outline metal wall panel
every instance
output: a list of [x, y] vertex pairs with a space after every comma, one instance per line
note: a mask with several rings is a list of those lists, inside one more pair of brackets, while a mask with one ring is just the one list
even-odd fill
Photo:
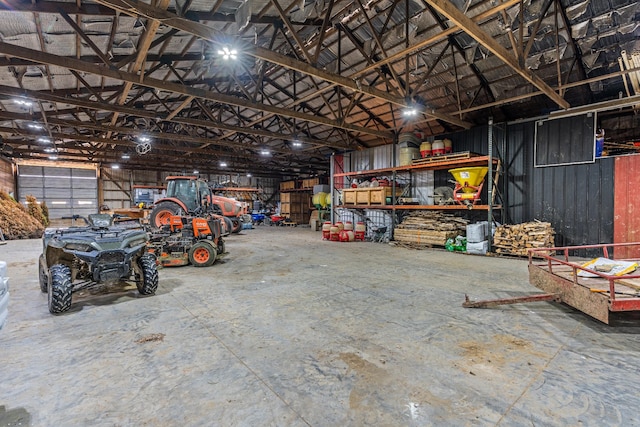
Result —
[[[498, 187], [503, 197], [505, 213], [502, 223], [520, 223], [534, 220], [549, 221], [556, 231], [556, 245], [578, 245], [602, 243], [611, 243], [613, 239], [613, 193], [614, 163], [613, 158], [602, 158], [593, 163], [538, 168], [534, 167], [534, 150], [535, 122], [528, 122], [507, 125], [499, 124], [494, 127], [494, 157], [500, 156], [503, 163], [503, 170]], [[446, 136], [453, 141], [454, 151], [470, 151], [481, 154], [487, 154], [488, 128], [485, 126]], [[447, 185], [451, 175], [446, 171], [435, 171], [435, 186]], [[501, 146], [501, 133], [504, 133], [505, 143]], [[582, 255], [591, 256], [586, 250]]]
[[[392, 151], [393, 145], [389, 144], [387, 145], [380, 146], [372, 149], [373, 153], [373, 169], [377, 169], [388, 168], [393, 166], [393, 160]], [[398, 153], [396, 153], [396, 160], [398, 157]]]
[[537, 121], [535, 131], [535, 166], [559, 165], [563, 164], [593, 162], [595, 154], [595, 116], [592, 112], [584, 115]]
[[[502, 177], [506, 184], [505, 199], [509, 222], [516, 223], [538, 220], [550, 222], [556, 232], [555, 244], [562, 246], [608, 243], [613, 242], [613, 194], [614, 158], [602, 158], [593, 163], [537, 168], [533, 166], [535, 121], [509, 125], [507, 129], [507, 148], [504, 158], [505, 164], [505, 173]], [[592, 256], [591, 252], [583, 251], [582, 256]]]

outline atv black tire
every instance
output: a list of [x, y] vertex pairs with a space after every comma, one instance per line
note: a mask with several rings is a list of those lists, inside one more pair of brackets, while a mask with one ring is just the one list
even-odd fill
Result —
[[137, 288], [141, 295], [150, 295], [156, 292], [158, 285], [158, 274], [156, 260], [155, 256], [151, 254], [143, 254], [137, 261], [142, 273], [142, 277], [136, 282]]
[[49, 269], [48, 284], [48, 306], [50, 313], [55, 314], [61, 313], [69, 310], [71, 306], [73, 286], [71, 280], [71, 271], [68, 266], [61, 264], [56, 264]]
[[243, 224], [242, 223], [239, 218], [234, 218], [231, 220], [233, 225], [232, 229], [232, 233], [239, 233], [242, 229]]
[[198, 267], [205, 267], [213, 265], [215, 261], [217, 256], [217, 252], [214, 246], [206, 242], [199, 242], [194, 244], [189, 251], [189, 261], [193, 266]]
[[155, 205], [151, 213], [149, 221], [152, 227], [160, 228], [164, 225], [168, 224], [168, 220], [169, 216], [176, 215], [180, 213], [182, 209], [179, 205], [173, 202], [169, 201], [165, 201], [159, 203]]
[[43, 267], [44, 260], [43, 262], [44, 255], [40, 255], [39, 264], [39, 280], [40, 288], [42, 293], [47, 293], [48, 291], [48, 280], [46, 272]]

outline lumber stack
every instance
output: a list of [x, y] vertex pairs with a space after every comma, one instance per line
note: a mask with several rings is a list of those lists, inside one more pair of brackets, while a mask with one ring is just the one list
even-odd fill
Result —
[[493, 239], [494, 252], [501, 254], [524, 256], [528, 256], [528, 249], [532, 248], [553, 247], [555, 233], [550, 223], [546, 222], [535, 221], [513, 225], [502, 225], [497, 227]]
[[466, 226], [468, 222], [467, 220], [456, 216], [435, 211], [428, 212], [417, 212], [406, 216], [402, 223], [395, 228], [394, 233], [394, 240], [399, 242], [423, 245], [435, 245], [444, 246], [448, 238], [454, 238], [459, 235], [464, 235]]

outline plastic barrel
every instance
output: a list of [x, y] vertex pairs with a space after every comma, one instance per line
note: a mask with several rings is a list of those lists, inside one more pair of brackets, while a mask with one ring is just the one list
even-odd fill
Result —
[[413, 160], [420, 158], [420, 151], [418, 148], [410, 146], [412, 147], [401, 147], [399, 151], [399, 166], [406, 166], [411, 165]]
[[331, 222], [326, 221], [328, 222], [324, 222], [322, 228], [322, 236], [323, 240], [329, 240], [330, 238], [330, 236]]
[[357, 240], [364, 241], [364, 240], [366, 229], [364, 222], [358, 222], [356, 223], [355, 232], [355, 240]]
[[420, 146], [420, 153], [422, 158], [428, 157], [432, 155], [432, 146], [431, 142], [425, 141]]
[[345, 230], [344, 229], [344, 224], [341, 222], [337, 222], [336, 221], [335, 226], [338, 227], [339, 231]]
[[330, 240], [333, 241], [339, 241], [339, 231], [340, 231], [338, 227], [334, 225], [333, 224], [330, 228]]
[[350, 221], [346, 221], [344, 224], [344, 230], [349, 231], [353, 231], [353, 223]]
[[443, 141], [445, 150], [445, 154], [452, 153], [453, 151], [452, 145], [452, 141], [449, 139], [444, 139]]
[[432, 144], [432, 155], [435, 156], [444, 155], [445, 153], [445, 146], [443, 141], [441, 140], [435, 140]]

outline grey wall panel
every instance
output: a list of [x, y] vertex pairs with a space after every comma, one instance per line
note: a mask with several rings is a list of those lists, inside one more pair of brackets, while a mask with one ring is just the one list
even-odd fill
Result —
[[97, 179], [79, 178], [74, 177], [73, 182], [73, 188], [74, 190], [79, 189], [90, 189], [94, 191], [95, 192], [97, 188]]
[[65, 189], [69, 192], [72, 187], [72, 182], [70, 177], [45, 177], [45, 181], [44, 186], [52, 188]]
[[27, 194], [35, 197], [39, 200], [43, 199], [44, 197], [44, 189], [41, 187], [27, 187], [21, 189], [21, 194], [26, 198]]
[[31, 176], [21, 176], [20, 180], [20, 184], [22, 188], [31, 188], [40, 187], [40, 188], [44, 186], [44, 178], [40, 176], [41, 177]]
[[63, 177], [70, 178], [71, 176], [71, 169], [67, 168], [47, 167], [43, 167], [43, 171], [45, 178]]
[[76, 178], [89, 178], [96, 179], [96, 170], [92, 169], [72, 169], [71, 172], [73, 177]]
[[18, 167], [18, 171], [20, 175], [28, 176], [29, 175], [42, 176], [43, 174], [43, 170], [42, 166], [20, 165]]
[[536, 122], [535, 135], [535, 164], [539, 166], [563, 164], [582, 162], [593, 162], [595, 153], [595, 132], [594, 115], [591, 113], [582, 115], [550, 120], [543, 120]]
[[58, 199], [65, 199], [71, 200], [71, 193], [69, 188], [61, 188], [49, 187], [45, 187], [44, 194], [45, 198]]
[[72, 191], [73, 197], [75, 199], [82, 199], [82, 198], [90, 200], [95, 200], [96, 198], [96, 189], [94, 188], [86, 188], [86, 189], [74, 187]]

